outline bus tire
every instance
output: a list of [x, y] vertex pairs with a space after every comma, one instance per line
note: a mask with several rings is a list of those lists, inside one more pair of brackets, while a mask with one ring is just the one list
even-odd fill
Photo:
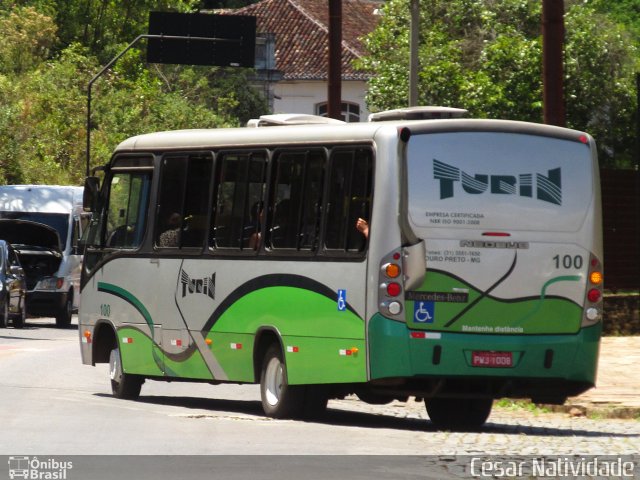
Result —
[[479, 398], [431, 398], [425, 400], [425, 404], [428, 415], [433, 424], [437, 427], [443, 429], [459, 430], [464, 429], [475, 429], [481, 427], [487, 420], [491, 412], [493, 401], [492, 399]]
[[122, 363], [119, 349], [116, 347], [111, 350], [109, 358], [109, 368], [112, 391], [113, 395], [117, 398], [134, 400], [138, 398], [140, 394], [142, 384], [144, 383], [144, 379], [138, 376], [125, 373], [122, 368]]
[[329, 397], [329, 392], [327, 387], [323, 385], [310, 385], [305, 387], [305, 395], [303, 411], [303, 417], [306, 419], [315, 419], [324, 415], [326, 411]]
[[70, 326], [72, 318], [73, 306], [73, 292], [71, 291], [67, 294], [67, 299], [64, 306], [57, 312], [55, 317], [56, 323], [56, 327], [61, 328], [66, 328]]
[[278, 345], [272, 343], [267, 350], [264, 356], [261, 369], [260, 386], [262, 406], [266, 416], [273, 418], [299, 418], [303, 412], [305, 396], [305, 386], [292, 386], [288, 385], [286, 367], [281, 350]]

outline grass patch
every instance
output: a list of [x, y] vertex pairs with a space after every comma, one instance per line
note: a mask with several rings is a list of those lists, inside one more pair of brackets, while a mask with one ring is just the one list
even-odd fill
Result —
[[514, 411], [526, 411], [531, 413], [535, 415], [546, 413], [551, 413], [551, 409], [531, 402], [530, 400], [516, 400], [507, 398], [503, 398], [494, 402], [494, 406], [507, 410]]

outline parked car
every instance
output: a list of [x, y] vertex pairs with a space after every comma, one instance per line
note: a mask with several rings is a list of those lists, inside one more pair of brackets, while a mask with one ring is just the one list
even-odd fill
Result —
[[6, 327], [12, 320], [14, 328], [21, 328], [25, 325], [26, 311], [26, 279], [24, 270], [21, 265], [17, 254], [12, 246], [4, 240], [0, 240], [0, 327]]

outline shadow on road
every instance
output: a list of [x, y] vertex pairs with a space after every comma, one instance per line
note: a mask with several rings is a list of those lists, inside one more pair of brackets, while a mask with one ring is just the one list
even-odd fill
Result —
[[[317, 418], [299, 421], [338, 426], [359, 428], [388, 429], [422, 432], [434, 432], [441, 431], [428, 420], [413, 418], [404, 418], [378, 413], [357, 412], [334, 408], [330, 406], [323, 415]], [[219, 413], [242, 414], [258, 417], [272, 421], [278, 421], [265, 417], [260, 402], [252, 400], [237, 400], [194, 397], [142, 396], [136, 402], [143, 403], [193, 409], [202, 411], [190, 417], [197, 419], [202, 418], [215, 418]], [[539, 419], [541, 425], [518, 425], [514, 419], [514, 424], [493, 422], [489, 420], [481, 429], [471, 429], [463, 431], [493, 434], [542, 436], [569, 437], [579, 436], [596, 438], [601, 437], [637, 438], [638, 434], [631, 434], [593, 431], [586, 429], [566, 428], [544, 425], [545, 419]], [[108, 398], [112, 395], [102, 394], [94, 395]], [[204, 410], [212, 411], [211, 415], [201, 412]]]
[[15, 340], [57, 340], [54, 338], [45, 338], [37, 335], [29, 336], [21, 335], [21, 333], [27, 334], [34, 333], [41, 331], [44, 333], [55, 331], [68, 332], [78, 331], [78, 324], [72, 324], [67, 327], [62, 328], [56, 326], [54, 319], [52, 323], [43, 323], [30, 321], [26, 321], [22, 329], [17, 329], [11, 326], [0, 329], [0, 339]]

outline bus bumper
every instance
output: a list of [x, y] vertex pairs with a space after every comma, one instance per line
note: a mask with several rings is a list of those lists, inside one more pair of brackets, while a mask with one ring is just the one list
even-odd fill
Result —
[[[561, 404], [565, 397], [578, 395], [595, 385], [601, 328], [601, 323], [582, 329], [575, 335], [493, 335], [431, 332], [425, 335], [411, 335], [412, 331], [404, 323], [390, 320], [378, 314], [369, 321], [369, 349], [370, 380], [381, 385], [394, 385], [397, 390], [405, 393], [426, 396], [461, 396], [531, 398], [535, 401]], [[508, 367], [474, 367], [472, 360], [473, 352], [511, 352], [512, 365]]]

